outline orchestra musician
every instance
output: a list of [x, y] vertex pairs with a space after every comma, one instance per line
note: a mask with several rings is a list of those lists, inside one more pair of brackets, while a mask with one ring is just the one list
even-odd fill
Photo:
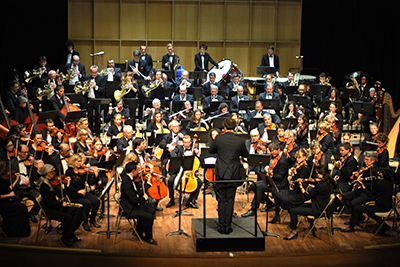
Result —
[[187, 89], [188, 88], [193, 86], [193, 84], [189, 79], [188, 81], [189, 76], [189, 72], [187, 70], [183, 70], [181, 74], [181, 79], [180, 77], [177, 81], [176, 92], [178, 92], [180, 88], [180, 86], [185, 85]]
[[[266, 77], [266, 85], [272, 85], [273, 89], [273, 92], [279, 94], [279, 92], [278, 85], [274, 82], [273, 77], [273, 75], [269, 74], [267, 74]], [[283, 88], [282, 89], [282, 95], [285, 96], [286, 96], [286, 94]]]
[[86, 72], [85, 65], [81, 64], [79, 55], [73, 55], [72, 60], [72, 62], [65, 65], [65, 72], [69, 69], [73, 69], [76, 75], [74, 78], [67, 81], [65, 83], [66, 92], [69, 93], [74, 93], [74, 87], [77, 81], [83, 81], [85, 76], [86, 76]]
[[327, 110], [325, 113], [321, 113], [320, 118], [321, 119], [326, 119], [327, 116], [334, 116], [336, 119], [336, 121], [343, 121], [343, 116], [339, 113], [337, 113], [338, 107], [337, 103], [335, 102], [331, 102], [329, 106], [329, 113]]
[[389, 153], [386, 146], [389, 140], [388, 136], [384, 133], [380, 133], [376, 136], [375, 140], [378, 146], [377, 153], [377, 163], [380, 168], [385, 167], [389, 167]]
[[86, 155], [86, 152], [90, 150], [89, 144], [90, 144], [92, 140], [89, 140], [89, 133], [86, 128], [82, 128], [80, 129], [79, 129], [76, 135], [76, 141], [74, 144], [73, 149], [74, 153], [82, 153]]
[[[69, 187], [68, 194], [70, 200], [74, 203], [79, 203], [83, 205], [82, 209], [84, 217], [83, 222], [83, 227], [85, 231], [91, 231], [89, 224], [96, 228], [102, 227], [96, 223], [96, 217], [100, 204], [100, 200], [94, 195], [89, 191], [88, 184], [89, 179], [92, 179], [93, 175], [98, 175], [99, 170], [95, 167], [90, 167], [94, 174], [89, 173], [89, 169], [83, 164], [84, 158], [76, 154], [74, 154], [69, 158], [68, 163], [68, 168], [65, 173], [66, 176], [71, 178], [71, 183]], [[90, 210], [91, 212], [90, 217], [89, 214]]]
[[19, 124], [15, 126], [14, 131], [14, 135], [9, 139], [11, 139], [13, 143], [15, 148], [18, 148], [20, 144], [27, 144], [29, 140], [29, 136], [26, 131], [27, 128], [25, 124]]
[[22, 95], [18, 97], [19, 103], [19, 104], [16, 109], [14, 115], [15, 121], [17, 121], [19, 123], [24, 123], [25, 121], [28, 117], [30, 113], [29, 112], [29, 108], [31, 109], [33, 113], [37, 113], [37, 112], [33, 105], [29, 103], [30, 106], [28, 108], [28, 100], [24, 95], [23, 97]]
[[[133, 162], [128, 163], [125, 167], [125, 173], [122, 174], [121, 195], [121, 205], [127, 218], [137, 219], [138, 225], [136, 231], [142, 240], [150, 244], [155, 245], [159, 244], [153, 239], [152, 229], [155, 216], [155, 209], [150, 205], [146, 204], [144, 193], [143, 186], [140, 182], [135, 182], [135, 180], [138, 176], [137, 167], [137, 163]], [[143, 238], [143, 232], [145, 236]]]
[[379, 133], [379, 129], [377, 123], [373, 122], [372, 121], [369, 125], [369, 133], [366, 133], [364, 139], [360, 145], [361, 150], [363, 151], [365, 150], [363, 147], [363, 143], [369, 142], [376, 143], [375, 139]]
[[167, 113], [168, 112], [161, 108], [161, 103], [160, 99], [156, 98], [152, 100], [152, 108], [147, 108], [145, 111], [145, 113], [144, 120], [151, 119], [153, 118], [153, 114], [158, 111], [162, 113], [165, 117]]
[[329, 115], [325, 117], [325, 121], [327, 121], [330, 126], [331, 130], [332, 137], [333, 139], [334, 145], [336, 148], [339, 144], [341, 139], [341, 132], [337, 124], [338, 119], [332, 114]]
[[[265, 143], [260, 139], [260, 135], [258, 130], [255, 128], [250, 131], [250, 139], [246, 139], [245, 141], [245, 145], [249, 155], [256, 154], [266, 154], [267, 152], [267, 148]], [[257, 180], [261, 180], [261, 177], [258, 175], [262, 168], [262, 166], [256, 165], [249, 165], [248, 170], [249, 172], [254, 171], [257, 176]]]
[[135, 132], [132, 127], [133, 126], [127, 125], [125, 125], [123, 129], [123, 137], [118, 139], [117, 142], [117, 149], [118, 151], [122, 150], [126, 150], [128, 154], [131, 149], [132, 151], [133, 141], [135, 138], [134, 134]]
[[[9, 179], [0, 179], [0, 213], [2, 217], [2, 230], [4, 234], [8, 237], [26, 237], [30, 235], [31, 231], [29, 220], [29, 215], [28, 211], [27, 206], [16, 200], [12, 185]], [[7, 169], [6, 162], [0, 160], [0, 173], [3, 175]], [[19, 175], [18, 177], [14, 183], [18, 183]]]
[[297, 107], [293, 101], [289, 101], [287, 105], [287, 109], [283, 115], [283, 118], [298, 118], [303, 112], [298, 110]]
[[140, 57], [141, 59], [146, 61], [147, 65], [151, 71], [153, 68], [153, 61], [151, 55], [147, 54], [147, 47], [145, 45], [141, 45], [140, 47], [140, 51], [141, 55]]
[[[51, 164], [45, 164], [42, 169], [39, 181], [39, 190], [42, 197], [41, 205], [49, 219], [53, 219], [61, 222], [62, 235], [61, 240], [62, 244], [67, 247], [73, 246], [72, 242], [79, 242], [83, 240], [77, 237], [74, 232], [80, 226], [83, 221], [83, 214], [81, 208], [68, 206], [67, 202], [61, 197], [64, 195], [59, 188], [51, 183], [55, 179], [59, 179], [55, 176], [56, 170]], [[68, 187], [71, 181], [71, 177], [66, 177], [67, 182], [66, 187]], [[65, 185], [63, 184], [59, 184], [60, 187]]]
[[[265, 92], [261, 93], [260, 94], [258, 100], [263, 99], [279, 99], [279, 108], [282, 109], [282, 105], [279, 94], [274, 92], [273, 93], [273, 89], [272, 84], [266, 84], [265, 88]], [[269, 113], [269, 115], [270, 113], [274, 123], [279, 124], [281, 121], [280, 117], [274, 109], [266, 109], [265, 111]]]
[[[272, 124], [272, 118], [270, 114], [266, 113], [263, 116], [263, 123], [262, 121], [259, 125], [258, 123], [258, 130], [261, 136], [261, 140], [262, 140], [267, 143], [269, 143], [270, 142], [268, 136], [268, 130], [276, 130], [276, 126], [273, 122]], [[257, 109], [257, 104], [258, 100], [256, 103], [256, 111]]]
[[175, 55], [174, 52], [174, 45], [170, 43], [166, 46], [168, 53], [162, 57], [162, 68], [165, 70], [173, 70], [175, 71], [178, 66], [179, 68], [179, 56]]
[[249, 101], [250, 99], [250, 97], [246, 95], [244, 95], [244, 91], [243, 87], [239, 85], [237, 88], [237, 95], [236, 95], [231, 98], [230, 110], [231, 114], [233, 112], [238, 112], [238, 114], [242, 116], [242, 117], [246, 122], [249, 121], [248, 116], [247, 110], [239, 110], [239, 102], [242, 101]]
[[57, 176], [64, 175], [68, 168], [68, 161], [71, 155], [73, 154], [71, 150], [69, 145], [65, 143], [61, 143], [59, 146], [59, 153], [56, 154], [51, 157], [48, 162], [49, 164], [53, 165], [56, 170]]
[[210, 130], [208, 136], [208, 142], [206, 143], [206, 147], [211, 147], [211, 146], [215, 139], [220, 133], [221, 135], [221, 131], [217, 128], [214, 128]]
[[211, 102], [221, 102], [225, 99], [220, 95], [218, 95], [218, 86], [216, 85], [210, 85], [211, 95], [205, 97], [204, 102], [204, 111], [207, 113], [209, 113], [210, 105], [211, 107]]
[[351, 188], [349, 184], [350, 178], [352, 175], [357, 169], [357, 162], [356, 160], [350, 151], [351, 151], [351, 147], [349, 143], [342, 143], [340, 146], [340, 151], [341, 159], [337, 162], [336, 163], [335, 168], [338, 169], [340, 174], [333, 177], [334, 179], [337, 183], [339, 188], [343, 193], [347, 192], [351, 190]]
[[298, 96], [305, 97], [307, 98], [308, 102], [307, 106], [303, 107], [302, 105], [298, 106], [298, 110], [300, 110], [309, 118], [313, 118], [314, 116], [314, 111], [312, 107], [312, 99], [307, 94], [306, 85], [304, 84], [300, 84], [297, 91], [297, 94], [294, 94], [294, 96]]
[[319, 76], [319, 84], [322, 85], [326, 85], [331, 86], [331, 84], [327, 81], [327, 77], [326, 73], [321, 73]]
[[238, 114], [235, 112], [230, 114], [230, 118], [234, 120], [236, 123], [237, 124], [234, 130], [234, 133], [237, 134], [247, 134], [247, 131], [245, 130], [245, 126], [243, 122], [243, 119], [238, 117]]
[[175, 119], [179, 121], [180, 123], [183, 120], [189, 120], [193, 114], [193, 110], [190, 100], [189, 102], [188, 100], [184, 102], [184, 107], [182, 108], [187, 110], [183, 111], [179, 111], [179, 113], [172, 118]]
[[164, 82], [162, 78], [162, 74], [161, 70], [157, 70], [154, 77], [153, 82], [158, 82], [158, 86], [154, 89], [151, 91], [150, 96], [151, 99], [155, 99], [156, 98], [161, 99], [165, 99], [165, 95], [166, 91], [164, 87]]
[[275, 73], [278, 77], [280, 68], [279, 63], [279, 57], [275, 54], [274, 53], [274, 47], [273, 45], [269, 45], [267, 48], [268, 50], [268, 54], [263, 55], [261, 62], [261, 66], [266, 66], [275, 68]]
[[[233, 132], [236, 126], [236, 122], [232, 119], [228, 118], [223, 121], [223, 124], [225, 134], [217, 136], [215, 140], [208, 151], [212, 154], [217, 154], [217, 161], [215, 167], [216, 180], [219, 181], [240, 180], [241, 178], [240, 169], [243, 168], [240, 161], [240, 157], [248, 157], [248, 152], [245, 146], [245, 140], [233, 134]], [[236, 191], [236, 188], [242, 184], [242, 182], [230, 182], [226, 183], [218, 183], [214, 184], [214, 189], [218, 203], [218, 232], [221, 234], [230, 234], [233, 230], [231, 226], [234, 207], [234, 203]]]
[[7, 140], [2, 140], [0, 141], [1, 145], [0, 156], [1, 160], [6, 162], [8, 166], [8, 164], [10, 160], [16, 157], [16, 149], [11, 139], [5, 139]]
[[[315, 167], [318, 167], [323, 165], [327, 165], [327, 162], [326, 157], [322, 151], [321, 149], [321, 145], [317, 140], [313, 140], [311, 143], [310, 148], [312, 152], [311, 157], [310, 155], [310, 160]], [[314, 174], [313, 172], [313, 177], [315, 177]]]
[[[266, 174], [272, 178], [276, 185], [279, 190], [283, 190], [288, 188], [288, 179], [287, 181], [289, 165], [288, 160], [282, 150], [281, 144], [277, 142], [272, 142], [268, 147], [270, 151], [271, 155], [271, 159], [269, 165], [264, 168]], [[261, 202], [262, 198], [266, 198], [265, 197], [264, 193], [269, 191], [265, 184], [263, 180], [261, 180], [256, 182], [257, 193], [257, 197], [253, 199], [250, 210], [240, 216], [247, 217], [254, 216]], [[249, 189], [254, 191], [254, 186], [250, 185]], [[280, 220], [277, 213], [275, 219]]]
[[126, 119], [130, 117], [130, 110], [126, 108], [123, 107], [124, 102], [123, 99], [120, 99], [116, 101], [116, 107], [110, 108], [105, 119], [106, 124], [107, 123], [110, 122], [112, 118], [115, 118], [115, 115], [119, 114], [121, 116], [120, 120], [123, 116], [124, 119]]
[[331, 159], [331, 158], [334, 148], [334, 144], [332, 136], [330, 132], [330, 126], [328, 122], [324, 121], [318, 124], [318, 133], [316, 139], [321, 145], [321, 149], [325, 155], [327, 160], [329, 164]]
[[[138, 108], [138, 116], [139, 122], [142, 121], [143, 112], [143, 108], [145, 100], [145, 96], [143, 94], [141, 90], [139, 90], [137, 82], [133, 79], [133, 74], [131, 71], [127, 71], [121, 80], [121, 84], [119, 86], [119, 90], [129, 90], [129, 92], [123, 97], [126, 98], [137, 98], [139, 99]], [[132, 118], [134, 120], [134, 124], [135, 126], [136, 118], [136, 108], [129, 108], [129, 114]]]
[[218, 91], [221, 90], [221, 86], [220, 84], [215, 82], [216, 76], [216, 75], [213, 71], [209, 72], [209, 81], [203, 84], [202, 90], [203, 98], [207, 97], [211, 95], [211, 85], [213, 85], [217, 86]]
[[113, 139], [117, 139], [119, 135], [119, 134], [123, 133], [122, 116], [121, 114], [115, 114], [114, 116], [113, 123], [110, 127], [107, 132], [107, 136], [111, 137]]
[[298, 124], [295, 129], [295, 141], [297, 145], [301, 148], [309, 148], [308, 135], [309, 129], [308, 120], [305, 114], [302, 114], [297, 118]]
[[234, 74], [231, 82], [228, 83], [226, 87], [226, 94], [228, 98], [229, 99], [230, 99], [237, 94], [238, 85], [239, 86], [241, 86], [243, 88], [245, 96], [246, 94], [247, 96], [247, 90], [245, 84], [239, 80], [241, 78], [238, 74]]
[[163, 118], [163, 114], [161, 111], [157, 110], [158, 111], [155, 111], [154, 115], [149, 124], [147, 124], [146, 132], [151, 133], [148, 139], [148, 144], [152, 146], [156, 145], [155, 144], [156, 133], [167, 133], [169, 132], [168, 127], [164, 119]]
[[263, 118], [266, 113], [267, 115], [267, 112], [263, 109], [263, 105], [261, 101], [259, 100], [258, 99], [255, 103], [255, 110], [251, 111], [248, 116], [250, 122], [251, 117], [252, 118]]
[[114, 97], [114, 93], [115, 91], [118, 87], [120, 83], [121, 79], [121, 68], [115, 67], [115, 63], [114, 59], [111, 58], [107, 60], [107, 72], [105, 80], [106, 81], [105, 90], [105, 97], [109, 98], [113, 100], [113, 102], [115, 101]]
[[[191, 137], [188, 135], [184, 135], [182, 139], [182, 145], [178, 145], [170, 152], [171, 158], [176, 157], [192, 156], [199, 157], [199, 150], [193, 147]], [[192, 192], [187, 200], [185, 205], [187, 208], [191, 208], [198, 209], [197, 202], [198, 197], [202, 184], [201, 179], [195, 176], [197, 183], [197, 188]], [[169, 196], [170, 200], [168, 204], [167, 203], [167, 208], [175, 205], [174, 196], [174, 183], [177, 173], [170, 173], [170, 177], [168, 180], [168, 184]], [[181, 179], [185, 179], [182, 176]]]
[[199, 48], [200, 50], [200, 52], [195, 55], [194, 59], [195, 65], [195, 70], [193, 71], [201, 71], [208, 72], [209, 68], [209, 62], [211, 62], [214, 66], [218, 68], [219, 67], [217, 62], [214, 61], [209, 54], [205, 52], [207, 49], [207, 45], [205, 44], [201, 44]]
[[[148, 65], [146, 61], [140, 58], [141, 54], [140, 54], [139, 50], [134, 50], [133, 53], [134, 58], [128, 62], [128, 71], [131, 71], [134, 75], [134, 79], [137, 80], [151, 80], [152, 75], [151, 71], [151, 67], [149, 66]], [[139, 74], [140, 71], [142, 75]]]
[[[65, 121], [66, 117], [61, 111], [64, 106], [64, 100], [63, 102], [64, 94], [65, 90], [63, 85], [58, 85], [55, 89], [55, 94], [50, 98], [49, 102], [50, 106], [50, 110], [54, 110], [58, 112], [57, 113], [59, 120], [54, 121], [55, 126], [60, 129], [64, 129], [64, 126], [61, 120]], [[68, 97], [65, 97], [66, 101], [69, 101]]]
[[33, 156], [34, 159], [41, 160], [45, 162], [47, 162], [48, 158], [54, 153], [54, 150], [50, 148], [49, 147], [46, 152], [46, 148], [46, 143], [43, 142], [43, 137], [42, 132], [36, 131], [37, 130], [33, 131], [30, 137], [30, 143], [28, 146], [29, 150], [29, 154]]
[[186, 127], [186, 131], [188, 132], [189, 131], [208, 131], [210, 128], [208, 124], [204, 120], [202, 116], [203, 116], [203, 112], [201, 110], [198, 110], [194, 111]]
[[284, 134], [285, 146], [283, 150], [283, 152], [287, 158], [288, 160], [289, 167], [293, 167], [296, 161], [296, 153], [300, 148], [296, 143], [294, 139], [294, 134], [292, 130], [286, 130]]
[[56, 129], [54, 125], [54, 121], [50, 118], [49, 118], [45, 120], [45, 128], [42, 132], [43, 140], [46, 144], [53, 144], [53, 140], [55, 136], [54, 137], [53, 133], [60, 129]]
[[11, 118], [14, 118], [16, 108], [18, 107], [19, 103], [19, 97], [21, 94], [17, 81], [14, 80], [10, 82], [9, 86], [9, 90], [6, 90], [3, 100], [5, 109], [8, 111]]
[[282, 88], [286, 91], [288, 86], [298, 86], [295, 83], [294, 79], [295, 73], [292, 71], [288, 71], [288, 72], [287, 76], [288, 80], [282, 83]]
[[[277, 129], [277, 135], [276, 135], [272, 138], [272, 142], [279, 142], [282, 146], [282, 151], [286, 144], [286, 143], [284, 139], [285, 127], [285, 125], [284, 124], [280, 124]], [[264, 133], [265, 135], [265, 132]]]
[[39, 59], [39, 66], [36, 68], [35, 69], [40, 72], [39, 76], [38, 77], [33, 79], [33, 84], [38, 87], [42, 86], [41, 80], [47, 78], [50, 70], [50, 68], [46, 66], [47, 64], [47, 57], [45, 56], [40, 56]]
[[[291, 230], [290, 234], [286, 237], [283, 238], [286, 240], [291, 240], [297, 238], [298, 234], [297, 229], [298, 215], [313, 215], [316, 219], [325, 208], [330, 200], [330, 196], [333, 182], [326, 165], [318, 167], [316, 171], [318, 179], [322, 179], [315, 186], [311, 191], [307, 191], [303, 186], [301, 180], [299, 181], [299, 185], [304, 201], [311, 200], [311, 206], [301, 206], [290, 208], [289, 212], [291, 221], [289, 227]], [[307, 219], [310, 224], [312, 228], [314, 220], [310, 219]], [[316, 229], [317, 228], [313, 228], [312, 232], [315, 233]]]
[[186, 85], [180, 85], [179, 88], [179, 94], [178, 94], [173, 97], [173, 101], [193, 101], [193, 96], [189, 94], [187, 94], [187, 90]]
[[[79, 52], [75, 51], [74, 48], [74, 44], [72, 41], [68, 40], [65, 44], [65, 53], [61, 61], [61, 66], [65, 66], [68, 64], [74, 63], [72, 62], [74, 61], [73, 58], [74, 56], [78, 56], [79, 58]], [[62, 69], [64, 68], [59, 68]]]

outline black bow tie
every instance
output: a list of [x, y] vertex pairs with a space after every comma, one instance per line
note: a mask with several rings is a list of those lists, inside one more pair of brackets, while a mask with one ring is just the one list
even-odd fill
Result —
[[272, 58], [273, 56], [274, 55], [270, 55], [268, 56]]
[[136, 61], [134, 62], [138, 64], [140, 62]]
[[20, 160], [17, 162], [22, 163], [27, 160]]

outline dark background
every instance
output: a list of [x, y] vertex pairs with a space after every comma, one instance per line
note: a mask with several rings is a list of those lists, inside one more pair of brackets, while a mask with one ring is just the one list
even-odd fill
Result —
[[[304, 57], [304, 74], [309, 73], [325, 72], [332, 77], [331, 82], [333, 86], [341, 87], [345, 84], [344, 77], [348, 74], [355, 71], [364, 71], [370, 75], [370, 85], [376, 80], [382, 81], [382, 87], [392, 95], [393, 99], [398, 99], [400, 95], [398, 84], [400, 69], [400, 34], [399, 6], [396, 1], [326, 0], [304, 0], [303, 5], [301, 41], [301, 53]], [[2, 1], [1, 6], [2, 11], [1, 57], [3, 61], [0, 68], [0, 88], [2, 92], [8, 88], [9, 81], [13, 80], [13, 69], [18, 70], [18, 74], [22, 79], [24, 70], [30, 70], [38, 64], [38, 57], [45, 54], [48, 59], [48, 66], [52, 69], [56, 69], [60, 63], [64, 44], [68, 36], [68, 19], [67, 0], [50, 1], [46, 0], [26, 1]], [[394, 101], [395, 109], [400, 107], [399, 101]]]

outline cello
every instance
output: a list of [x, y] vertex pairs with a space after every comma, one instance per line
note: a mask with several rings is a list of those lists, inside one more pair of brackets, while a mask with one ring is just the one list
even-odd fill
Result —
[[[67, 116], [68, 113], [72, 111], [78, 111], [81, 109], [76, 106], [68, 103], [68, 102], [65, 97], [65, 94], [63, 94], [62, 99], [64, 104], [61, 110], [60, 110], [63, 115]], [[76, 126], [71, 123], [66, 123], [66, 133], [68, 133], [69, 134], [64, 136], [64, 141], [68, 143], [70, 137], [75, 137], [77, 131]], [[64, 120], [60, 118], [61, 122], [65, 122]]]
[[[1, 97], [0, 98], [0, 105], [4, 119], [4, 121], [0, 124], [3, 126], [9, 130], [10, 130], [12, 126], [16, 125], [20, 124], [19, 123], [13, 120], [9, 119], [8, 115], [5, 111], [5, 110]], [[10, 138], [10, 136], [8, 136], [8, 132], [7, 132], [0, 130], [0, 137], [4, 140]]]
[[[182, 178], [182, 182], [180, 183], [176, 186], [177, 190], [180, 190], [180, 186], [181, 184], [183, 188], [182, 193], [190, 193], [194, 192], [197, 188], [198, 185], [197, 180], [195, 176], [195, 172], [198, 171], [198, 170], [200, 166], [200, 162], [199, 158], [195, 155], [194, 150], [195, 144], [197, 139], [197, 135], [194, 135], [193, 139], [192, 150], [192, 155], [194, 155], [194, 159], [193, 163], [192, 170], [186, 171], [183, 173]], [[176, 183], [178, 179], [175, 179], [175, 183]]]

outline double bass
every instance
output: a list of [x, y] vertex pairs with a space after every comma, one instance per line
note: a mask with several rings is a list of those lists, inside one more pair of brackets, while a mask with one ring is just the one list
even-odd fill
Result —
[[[0, 124], [3, 126], [9, 130], [10, 130], [12, 126], [16, 125], [20, 124], [19, 123], [13, 120], [9, 119], [8, 115], [5, 111], [5, 110], [1, 97], [0, 98], [0, 105], [4, 119], [4, 121]], [[4, 140], [9, 138], [11, 137], [7, 135], [9, 134], [3, 131], [0, 131], [0, 137]]]
[[[68, 113], [72, 111], [78, 111], [81, 109], [76, 106], [68, 103], [68, 102], [67, 100], [66, 102], [65, 93], [62, 98], [64, 105], [61, 110], [61, 113], [67, 116]], [[67, 142], [68, 142], [70, 137], [75, 137], [77, 131], [76, 127], [77, 126], [72, 124], [74, 123], [66, 123], [66, 133], [68, 133], [68, 135], [64, 135], [64, 141]], [[60, 118], [61, 121], [64, 122], [66, 122], [65, 121]]]

